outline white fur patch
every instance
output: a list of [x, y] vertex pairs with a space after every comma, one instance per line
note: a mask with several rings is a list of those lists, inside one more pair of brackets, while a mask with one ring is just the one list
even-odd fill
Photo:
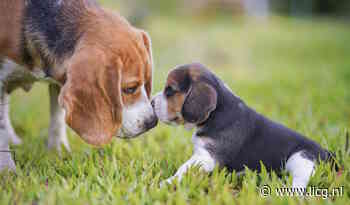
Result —
[[210, 139], [203, 137], [198, 137], [194, 135], [193, 134], [192, 141], [194, 145], [194, 151], [192, 157], [185, 163], [179, 168], [175, 175], [164, 181], [161, 185], [164, 185], [164, 183], [170, 183], [177, 178], [178, 181], [182, 181], [183, 175], [187, 172], [190, 167], [194, 166], [198, 166], [203, 170], [206, 172], [210, 172], [214, 170], [215, 167], [217, 162], [216, 161], [210, 154], [206, 149], [205, 147], [209, 142], [210, 144]]
[[308, 184], [309, 180], [313, 173], [315, 164], [312, 160], [308, 159], [304, 156], [303, 155], [303, 151], [299, 151], [299, 152], [293, 154], [287, 161], [286, 166], [286, 170], [292, 174], [293, 180], [292, 187], [295, 188], [306, 188], [307, 184]]
[[49, 88], [50, 100], [50, 123], [48, 141], [48, 148], [58, 150], [56, 151], [61, 152], [61, 146], [63, 145], [66, 150], [70, 152], [70, 148], [66, 132], [65, 115], [64, 109], [63, 108], [59, 106], [58, 101], [59, 90], [58, 86], [52, 85], [51, 84]]
[[[9, 152], [9, 146], [1, 146], [0, 144], [0, 171], [6, 170], [6, 169], [11, 171], [15, 171], [16, 167], [15, 168], [15, 164], [11, 156], [11, 152]], [[3, 134], [1, 129], [0, 131], [0, 135]]]
[[[19, 65], [8, 59], [4, 59], [1, 63], [0, 68], [0, 151], [9, 151], [9, 143], [11, 142], [17, 144], [19, 144], [21, 141], [16, 134], [12, 127], [8, 113], [9, 111], [9, 97], [7, 93], [17, 88], [21, 87], [26, 91], [30, 90], [33, 83], [37, 81], [45, 81], [49, 83], [53, 83], [57, 84], [57, 82], [50, 78], [46, 78], [45, 73], [40, 68], [35, 68], [31, 71], [24, 67]], [[56, 141], [52, 139], [57, 139], [66, 146], [69, 143], [65, 137], [65, 130], [61, 127], [65, 126], [64, 118], [64, 114], [60, 111], [58, 105], [57, 105], [52, 108], [53, 113], [51, 116], [50, 134], [49, 140], [49, 144], [56, 144], [50, 141]], [[10, 152], [0, 152], [0, 171], [7, 168], [13, 170], [15, 169], [15, 165]]]
[[[9, 100], [10, 96], [0, 88], [0, 129], [7, 134], [3, 134], [2, 136], [7, 137], [8, 141], [16, 145], [22, 144], [21, 143], [22, 141], [21, 140], [16, 134], [11, 124], [9, 116]], [[1, 134], [0, 136], [0, 141], [1, 139]]]
[[196, 156], [201, 165], [201, 166], [206, 172], [210, 172], [211, 171], [215, 168], [216, 162], [216, 161], [207, 150], [206, 147], [207, 145], [211, 143], [211, 141], [209, 138], [203, 137], [198, 137], [195, 135], [193, 135], [192, 140], [192, 141], [194, 145], [194, 156]]
[[[154, 107], [155, 112], [159, 120], [164, 123], [170, 125], [175, 126], [179, 125], [176, 122], [172, 121], [171, 117], [168, 112], [168, 107], [167, 100], [163, 93], [161, 92], [160, 91], [153, 99], [155, 104]], [[193, 129], [194, 128], [193, 124], [188, 123], [185, 123], [185, 128], [189, 130]], [[175, 113], [175, 116], [182, 118], [182, 117], [181, 113]]]
[[123, 110], [122, 119], [122, 127], [120, 133], [116, 133], [122, 138], [133, 137], [145, 131], [146, 131], [145, 125], [145, 121], [151, 118], [154, 114], [153, 109], [148, 99], [146, 91], [143, 85], [142, 88], [142, 95], [140, 100], [136, 103], [132, 105], [128, 106], [124, 106]]
[[154, 106], [155, 112], [159, 120], [165, 123], [170, 123], [169, 118], [167, 105], [167, 101], [165, 97], [162, 92], [160, 92], [153, 98], [154, 102]]

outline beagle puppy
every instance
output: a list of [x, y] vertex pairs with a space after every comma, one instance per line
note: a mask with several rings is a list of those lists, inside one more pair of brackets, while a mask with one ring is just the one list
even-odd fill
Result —
[[153, 98], [152, 104], [160, 121], [173, 125], [183, 125], [188, 128], [195, 127], [196, 131], [193, 136], [194, 151], [193, 155], [186, 163], [181, 166], [174, 176], [166, 180], [165, 183], [170, 183], [177, 177], [179, 182], [186, 171], [193, 165], [199, 165], [205, 172], [210, 172], [218, 165], [231, 171], [242, 172], [246, 165], [249, 169], [261, 171], [261, 161], [268, 170], [280, 171], [285, 168], [293, 177], [293, 187], [306, 187], [314, 169], [317, 160], [327, 160], [331, 158], [331, 154], [316, 143], [278, 123], [272, 121], [250, 108], [237, 96], [216, 76], [201, 64], [190, 64], [177, 67], [169, 73], [164, 91]]
[[3, 151], [9, 150], [9, 142], [20, 142], [10, 123], [8, 111], [9, 95], [13, 90], [21, 87], [28, 91], [36, 80], [46, 81], [50, 83], [51, 118], [48, 143], [50, 147], [60, 149], [62, 143], [69, 151], [69, 145], [66, 137], [65, 122], [84, 140], [88, 143], [97, 146], [109, 143], [114, 136], [126, 138], [136, 136], [156, 126], [157, 120], [150, 103], [150, 98], [152, 86], [152, 54], [150, 37], [143, 31], [132, 27], [123, 17], [102, 8], [93, 0], [0, 0], [0, 7], [0, 152], [0, 169], [15, 169], [14, 163], [9, 153]]

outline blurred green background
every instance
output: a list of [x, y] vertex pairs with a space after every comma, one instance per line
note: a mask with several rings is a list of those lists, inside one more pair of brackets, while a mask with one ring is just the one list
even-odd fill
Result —
[[[152, 38], [155, 63], [155, 91], [160, 91], [169, 70], [177, 65], [196, 61], [207, 65], [232, 86], [233, 90], [245, 98], [263, 109], [286, 103], [283, 110], [294, 113], [293, 107], [302, 106], [306, 109], [314, 109], [323, 113], [323, 117], [329, 122], [343, 122], [340, 116], [350, 119], [350, 107], [348, 86], [350, 67], [350, 1], [344, 0], [234, 0], [152, 0], [140, 1], [136, 0], [122, 1], [100, 0], [104, 5], [118, 11], [125, 16], [135, 25], [144, 29], [149, 32]], [[343, 104], [345, 112], [326, 109], [322, 110], [322, 106], [334, 105], [333, 109], [338, 109], [337, 103]], [[290, 100], [290, 96], [301, 95], [313, 95], [307, 99]], [[312, 107], [306, 108], [309, 102], [317, 99], [318, 103]], [[293, 88], [291, 93], [284, 92], [285, 87]], [[265, 83], [270, 85], [269, 89], [258, 86]], [[254, 86], [255, 91], [250, 90]], [[260, 101], [270, 101], [269, 103]]]
[[[344, 151], [346, 129], [350, 129], [350, 39], [349, 0], [331, 0], [290, 1], [264, 0], [151, 0], [147, 1], [131, 0], [125, 1], [101, 0], [102, 6], [115, 10], [125, 16], [135, 25], [146, 30], [152, 38], [154, 59], [154, 93], [162, 90], [168, 71], [178, 65], [196, 61], [205, 64], [229, 85], [236, 94], [259, 112], [292, 128], [317, 141], [324, 147], [337, 152]], [[12, 146], [17, 155], [17, 174], [0, 176], [0, 204], [13, 204], [159, 204], [270, 204], [276, 201], [280, 204], [349, 204], [350, 188], [350, 158], [340, 154], [339, 159], [344, 167], [344, 173], [340, 176], [328, 169], [320, 169], [311, 180], [310, 185], [325, 187], [345, 187], [345, 196], [326, 200], [322, 200], [316, 197], [308, 201], [292, 198], [262, 198], [258, 193], [257, 187], [264, 184], [280, 186], [291, 181], [274, 177], [270, 178], [248, 172], [242, 179], [224, 172], [215, 172], [212, 176], [191, 172], [182, 185], [168, 189], [158, 189], [158, 182], [174, 174], [179, 166], [191, 156], [192, 150], [190, 132], [180, 127], [171, 127], [161, 124], [143, 136], [132, 140], [123, 140], [117, 139], [111, 144], [102, 149], [93, 149], [70, 130], [69, 137], [72, 148], [72, 153], [60, 156], [55, 152], [49, 152], [46, 148], [49, 121], [47, 85], [38, 83], [29, 94], [18, 89], [12, 96], [11, 105], [11, 118], [16, 131], [24, 142], [20, 147]]]

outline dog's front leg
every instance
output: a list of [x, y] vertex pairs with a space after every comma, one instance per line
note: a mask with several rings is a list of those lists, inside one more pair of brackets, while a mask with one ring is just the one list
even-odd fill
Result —
[[12, 154], [9, 147], [9, 142], [7, 136], [6, 137], [7, 132], [2, 129], [0, 129], [0, 172], [4, 170], [15, 171], [16, 167], [11, 155]]
[[216, 163], [215, 159], [211, 156], [209, 152], [203, 148], [199, 147], [201, 148], [195, 148], [195, 152], [191, 158], [179, 168], [175, 175], [160, 183], [162, 187], [165, 183], [170, 184], [177, 178], [178, 181], [181, 181], [185, 173], [193, 166], [199, 166], [201, 170], [205, 171], [206, 172], [210, 172], [214, 170]]
[[65, 147], [67, 151], [70, 151], [70, 148], [66, 133], [65, 116], [63, 108], [60, 107], [58, 103], [58, 98], [60, 90], [60, 87], [57, 85], [51, 84], [49, 85], [50, 103], [50, 123], [49, 132], [48, 145], [49, 149], [55, 149], [60, 152], [61, 150], [61, 144]]
[[8, 127], [11, 124], [7, 124], [9, 123], [8, 108], [8, 95], [3, 88], [0, 81], [0, 171], [6, 169], [14, 171], [15, 169], [15, 164], [11, 156], [11, 154], [9, 146], [9, 141], [13, 139], [12, 138], [11, 134], [15, 134], [14, 133], [10, 133]]
[[1, 101], [0, 99], [1, 107], [1, 111], [0, 117], [2, 122], [0, 123], [4, 126], [0, 129], [4, 129], [9, 140], [9, 142], [13, 143], [15, 145], [20, 145], [22, 142], [22, 140], [18, 137], [13, 128], [10, 120], [9, 111], [9, 103], [10, 98], [9, 94], [5, 91], [3, 89], [1, 96]]

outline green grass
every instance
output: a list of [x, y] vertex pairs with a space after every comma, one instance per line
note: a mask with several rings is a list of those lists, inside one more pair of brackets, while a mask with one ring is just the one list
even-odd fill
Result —
[[0, 175], [0, 204], [190, 204], [314, 204], [337, 204], [341, 205], [350, 203], [350, 157], [344, 154], [345, 133], [350, 127], [350, 26], [325, 19], [321, 20], [298, 20], [273, 17], [269, 23], [247, 21], [243, 19], [222, 18], [214, 19], [185, 17], [151, 17], [146, 28], [152, 36], [155, 62], [154, 94], [161, 90], [168, 72], [174, 66], [195, 61], [199, 61], [207, 65], [252, 107], [261, 113], [290, 127], [319, 142], [322, 146], [338, 153], [338, 159], [344, 168], [343, 173], [339, 176], [326, 165], [320, 165], [309, 185], [330, 188], [344, 186], [345, 194], [341, 197], [335, 197], [324, 200], [320, 197], [312, 197], [305, 199], [294, 197], [279, 197], [274, 194], [270, 197], [265, 198], [259, 195], [259, 187], [267, 184], [273, 187], [280, 187], [291, 184], [291, 179], [288, 175], [278, 178], [275, 174], [257, 173], [247, 170], [245, 175], [239, 177], [224, 170], [215, 170], [211, 176], [193, 168], [179, 185], [159, 188], [159, 182], [174, 174], [177, 168], [190, 157], [192, 152], [191, 133], [180, 127], [170, 127], [162, 124], [138, 139], [128, 140], [115, 139], [112, 144], [100, 149], [95, 149], [85, 144], [73, 133], [69, 132], [72, 153], [65, 153], [61, 156], [46, 149], [48, 118], [48, 101], [46, 85], [39, 84], [28, 94], [18, 90], [12, 95], [11, 114], [13, 125], [24, 142], [21, 146], [11, 148], [16, 151], [17, 173], [13, 174], [4, 173]]

